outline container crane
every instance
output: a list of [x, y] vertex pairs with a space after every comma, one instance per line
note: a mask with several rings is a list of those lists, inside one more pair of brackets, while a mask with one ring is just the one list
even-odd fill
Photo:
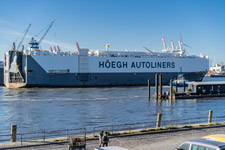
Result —
[[40, 44], [49, 31], [56, 20], [57, 19], [54, 19], [49, 26], [44, 34], [38, 42], [38, 44]]
[[24, 35], [21, 40], [17, 47], [17, 51], [19, 49], [26, 36], [28, 32], [30, 27], [31, 27], [31, 24], [29, 24], [29, 25], [24, 34]]

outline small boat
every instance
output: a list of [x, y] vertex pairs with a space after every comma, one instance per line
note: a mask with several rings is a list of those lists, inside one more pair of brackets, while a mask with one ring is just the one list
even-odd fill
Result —
[[[183, 75], [184, 74], [179, 74], [176, 80], [173, 80], [172, 85], [175, 86], [177, 85], [179, 87], [183, 87], [185, 83], [185, 86], [189, 86], [188, 85], [187, 83], [191, 81], [185, 79]], [[170, 83], [169, 84], [170, 86]]]

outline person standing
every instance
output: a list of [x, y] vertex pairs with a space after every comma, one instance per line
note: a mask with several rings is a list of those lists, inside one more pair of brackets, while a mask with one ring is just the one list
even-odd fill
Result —
[[104, 131], [101, 131], [99, 135], [99, 147], [103, 146], [103, 141]]
[[103, 137], [103, 147], [106, 146], [107, 148], [109, 141], [108, 132], [105, 132], [104, 136]]

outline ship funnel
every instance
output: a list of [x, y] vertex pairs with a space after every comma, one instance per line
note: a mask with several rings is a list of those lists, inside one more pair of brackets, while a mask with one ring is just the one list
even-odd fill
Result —
[[50, 49], [53, 54], [53, 50], [51, 46]]
[[76, 42], [77, 49], [79, 50], [80, 48], [78, 42]]
[[165, 40], [166, 39], [162, 38], [163, 46], [164, 50], [166, 50], [166, 47]]
[[55, 46], [54, 47], [55, 52], [57, 52], [57, 50]]
[[174, 44], [172, 39], [171, 42], [172, 50], [174, 50]]
[[60, 52], [61, 51], [59, 46], [57, 46], [58, 51]]

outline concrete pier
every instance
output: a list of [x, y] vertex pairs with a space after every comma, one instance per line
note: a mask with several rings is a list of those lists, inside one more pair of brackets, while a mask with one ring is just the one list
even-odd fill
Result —
[[[177, 87], [176, 87], [175, 91], [174, 91], [172, 83], [172, 80], [170, 80], [170, 91], [165, 93], [162, 93], [161, 98], [162, 99], [167, 99], [171, 100], [180, 99], [190, 99], [201, 98], [218, 97], [225, 97], [225, 82], [221, 81], [213, 82], [188, 82], [188, 90], [186, 91], [185, 83], [184, 81], [183, 92], [178, 92]], [[167, 94], [168, 92], [169, 94], [169, 95]]]

